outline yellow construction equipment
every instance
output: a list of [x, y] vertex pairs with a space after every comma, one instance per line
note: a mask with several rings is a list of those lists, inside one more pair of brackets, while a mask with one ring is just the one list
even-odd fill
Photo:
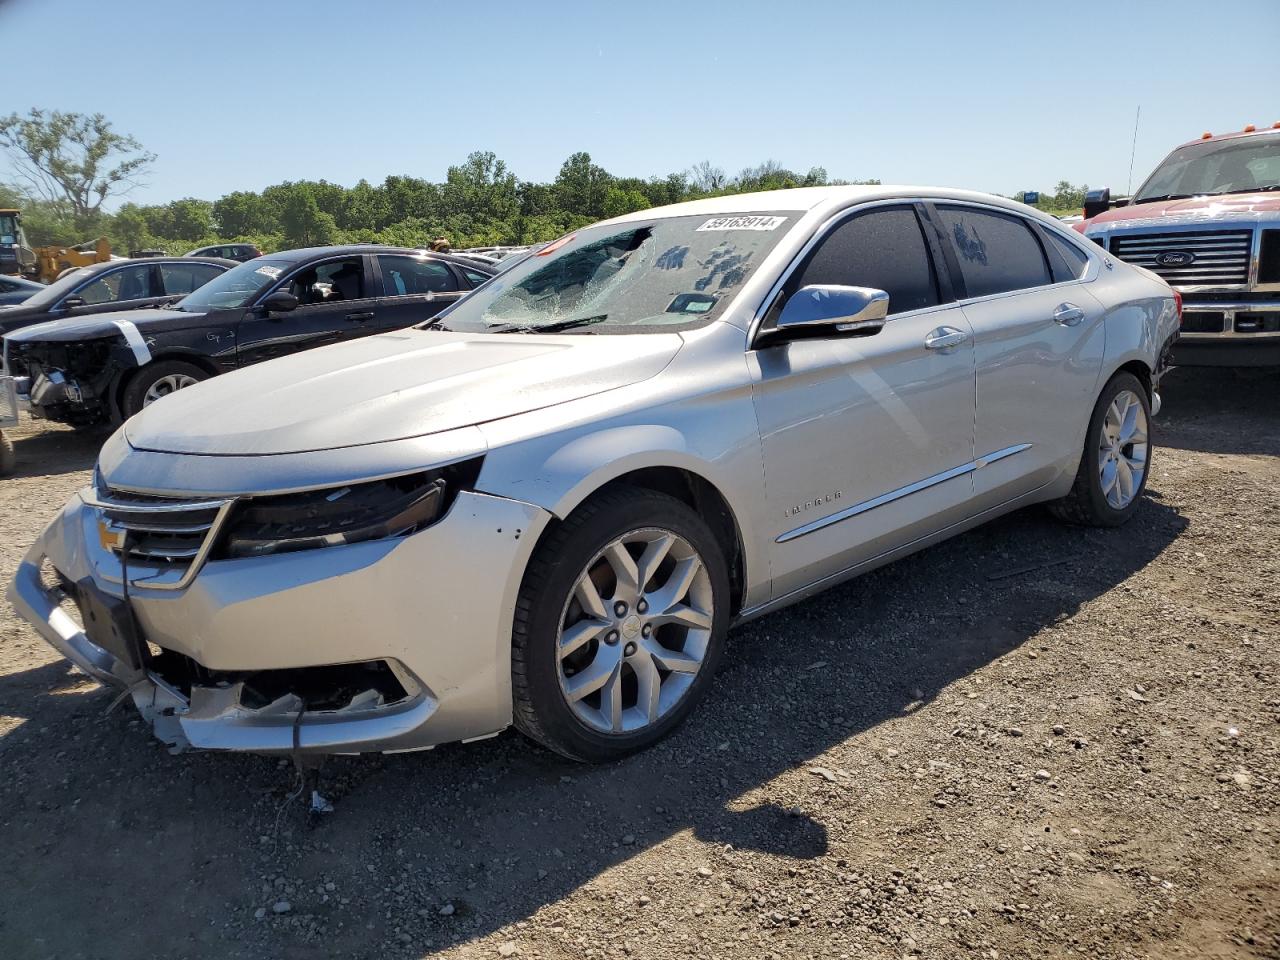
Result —
[[34, 279], [46, 283], [51, 283], [68, 270], [112, 260], [112, 252], [110, 242], [104, 236], [73, 247], [46, 246], [35, 248], [37, 271]]

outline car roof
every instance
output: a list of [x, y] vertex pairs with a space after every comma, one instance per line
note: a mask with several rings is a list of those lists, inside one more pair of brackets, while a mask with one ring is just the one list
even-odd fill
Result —
[[173, 256], [167, 256], [127, 258], [115, 258], [111, 260], [75, 268], [79, 270], [87, 270], [91, 272], [101, 272], [107, 269], [134, 263], [169, 263], [181, 265], [185, 264], [189, 265], [193, 261], [214, 264], [230, 268], [240, 265], [235, 261], [226, 258]]
[[707, 216], [758, 213], [793, 212], [809, 218], [819, 218], [855, 204], [879, 200], [901, 200], [924, 199], [970, 201], [1004, 208], [1018, 214], [1057, 224], [1057, 220], [1027, 205], [996, 195], [969, 190], [931, 186], [882, 184], [878, 185], [850, 185], [795, 188], [719, 196], [637, 211], [603, 222], [610, 224], [647, 221], [658, 217]]
[[478, 260], [443, 252], [422, 249], [370, 244], [349, 244], [330, 246], [292, 249], [263, 255], [262, 259], [281, 259], [293, 262], [299, 262], [336, 256], [362, 254], [399, 254], [417, 257], [428, 257], [452, 263], [459, 266], [478, 267], [483, 272], [491, 266]]

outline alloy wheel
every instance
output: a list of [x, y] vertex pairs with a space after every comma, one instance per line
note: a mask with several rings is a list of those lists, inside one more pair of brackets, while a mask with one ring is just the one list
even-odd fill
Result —
[[198, 383], [197, 379], [185, 374], [170, 374], [158, 379], [149, 387], [144, 396], [143, 403], [144, 407], [167, 395]]
[[1115, 509], [1124, 509], [1131, 503], [1140, 489], [1147, 466], [1149, 449], [1147, 416], [1141, 400], [1131, 390], [1121, 390], [1113, 399], [1103, 419], [1099, 439], [1098, 467], [1101, 490], [1108, 504]]
[[683, 537], [658, 527], [628, 532], [602, 548], [580, 573], [562, 614], [556, 652], [560, 689], [575, 717], [594, 730], [609, 734], [633, 733], [659, 721], [683, 699], [699, 673], [710, 642], [714, 618], [712, 582], [705, 564], [694, 547]]

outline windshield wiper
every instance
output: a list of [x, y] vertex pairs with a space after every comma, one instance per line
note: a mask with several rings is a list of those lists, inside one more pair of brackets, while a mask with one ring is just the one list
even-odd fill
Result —
[[1280, 183], [1274, 184], [1263, 185], [1247, 188], [1243, 188], [1225, 191], [1223, 193], [1211, 195], [1239, 194], [1261, 192], [1266, 192], [1280, 190]]
[[437, 330], [445, 332], [454, 332], [451, 328], [446, 325], [438, 318], [433, 318], [420, 326], [420, 329], [427, 330]]
[[598, 323], [608, 318], [608, 313], [545, 324], [514, 324], [492, 327], [486, 332], [495, 333], [554, 333]]
[[1189, 194], [1165, 194], [1139, 198], [1131, 202], [1131, 205], [1137, 205], [1154, 202], [1173, 200], [1188, 199], [1193, 196]]

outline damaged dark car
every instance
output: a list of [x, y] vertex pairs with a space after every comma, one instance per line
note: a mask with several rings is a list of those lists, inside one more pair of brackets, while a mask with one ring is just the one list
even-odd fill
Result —
[[5, 362], [33, 416], [80, 426], [124, 420], [162, 397], [216, 375], [257, 362], [423, 322], [491, 277], [495, 269], [461, 258], [410, 249], [361, 245], [294, 250], [268, 255], [234, 267], [166, 309], [129, 310], [37, 325], [4, 337]]

